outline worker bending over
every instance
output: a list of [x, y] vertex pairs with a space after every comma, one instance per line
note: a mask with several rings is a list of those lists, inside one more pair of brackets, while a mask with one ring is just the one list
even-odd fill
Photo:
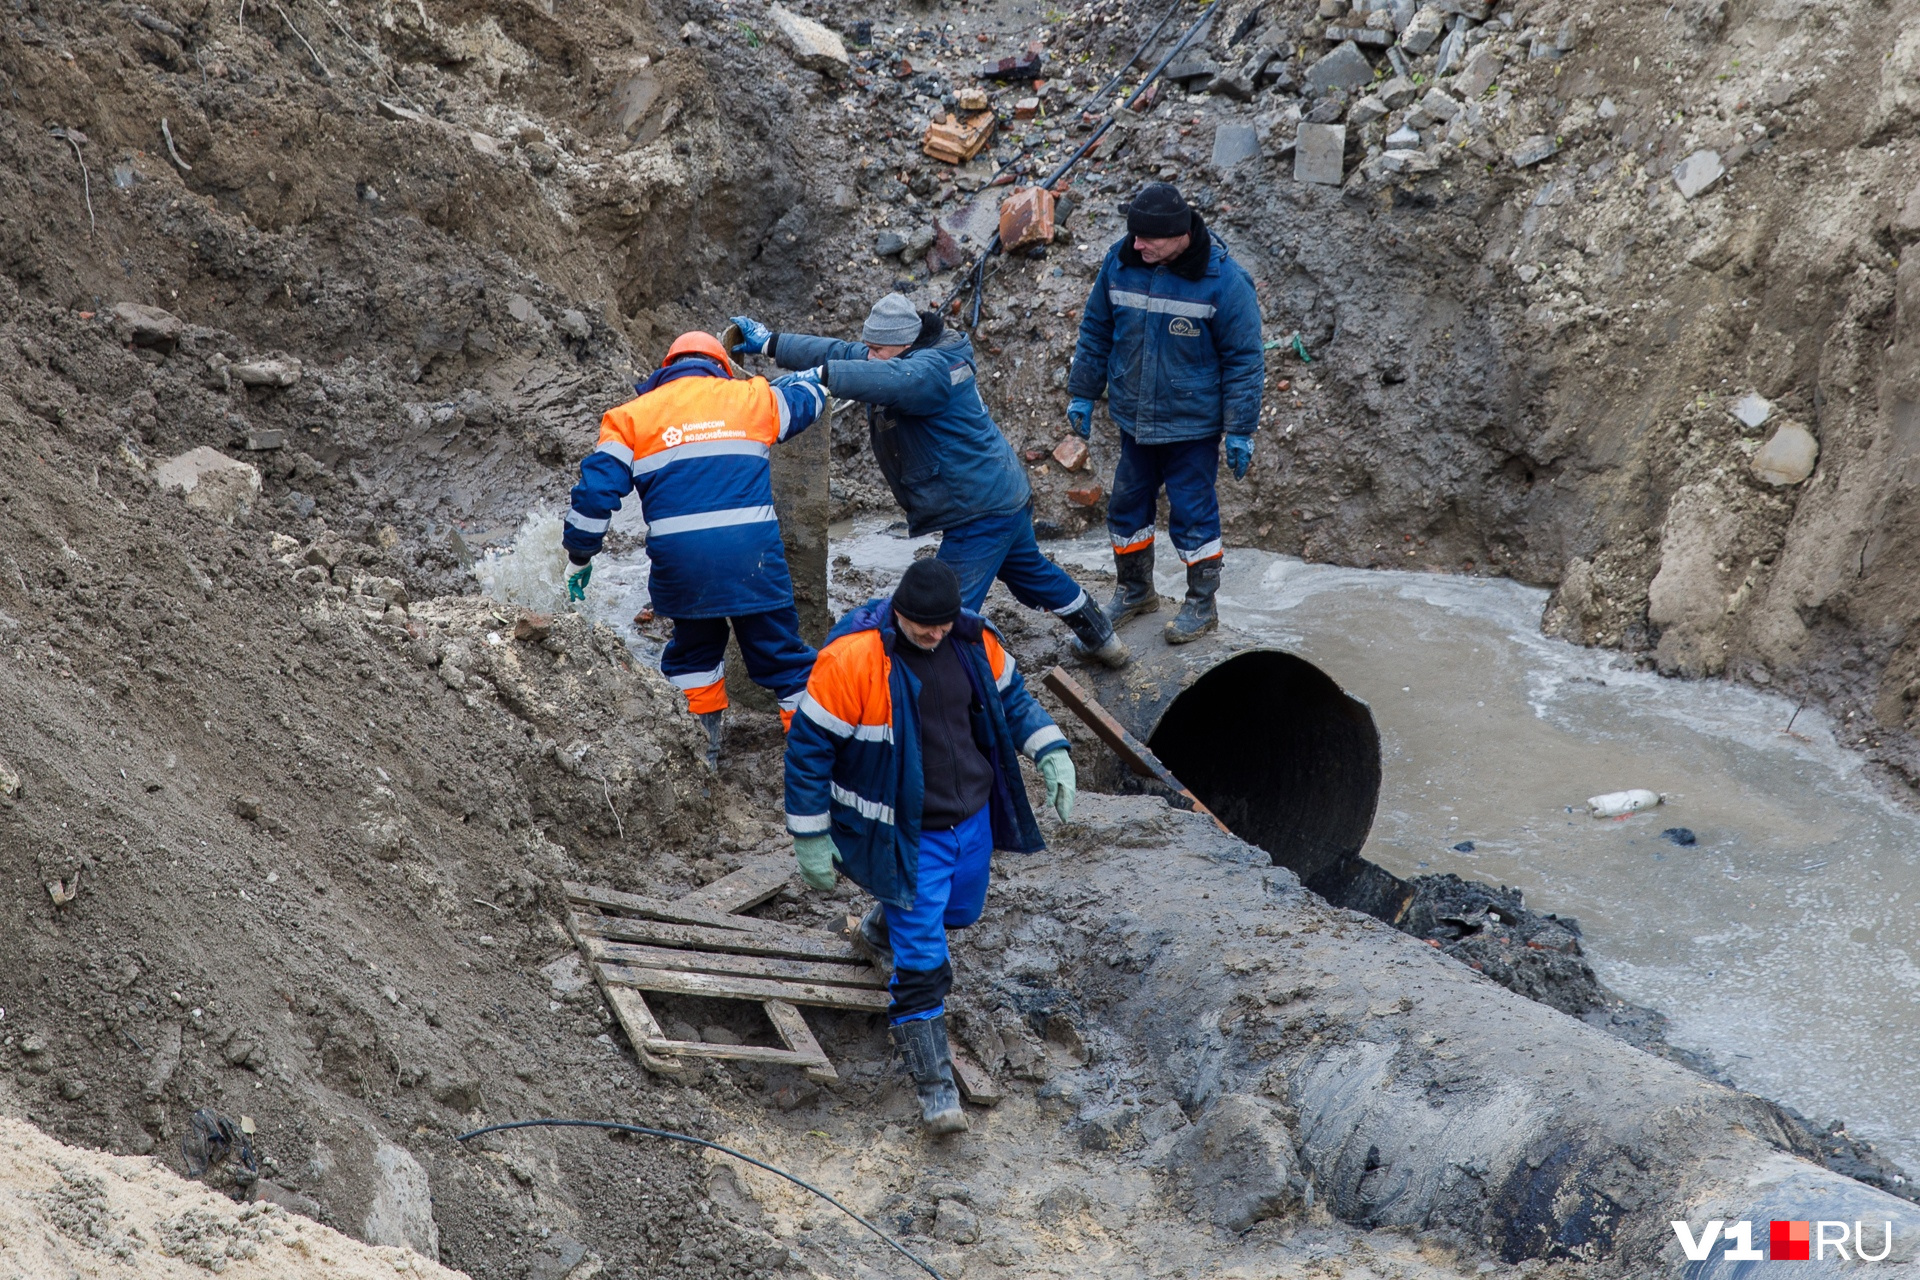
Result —
[[771, 492], [770, 447], [805, 431], [825, 405], [819, 384], [799, 378], [734, 380], [732, 363], [717, 338], [697, 331], [676, 338], [659, 369], [637, 386], [638, 397], [604, 414], [598, 448], [583, 461], [562, 539], [574, 569], [567, 582], [570, 599], [582, 600], [612, 515], [628, 494], [638, 492], [647, 526], [650, 598], [655, 612], [673, 621], [673, 633], [661, 657], [661, 671], [682, 692], [709, 735], [708, 763], [717, 768], [725, 707], [724, 655], [730, 624], [750, 678], [779, 698], [783, 722], [790, 723], [816, 654], [800, 637], [798, 615]]
[[734, 354], [766, 354], [784, 369], [810, 370], [833, 395], [869, 405], [869, 439], [878, 465], [916, 536], [936, 531], [943, 535], [938, 554], [958, 575], [963, 606], [978, 612], [996, 575], [1024, 606], [1057, 613], [1077, 636], [1082, 654], [1116, 668], [1129, 656], [1099, 605], [1038, 548], [1033, 528], [1031, 491], [1024, 469], [991, 417], [978, 391], [972, 347], [963, 333], [948, 332], [935, 312], [919, 313], [905, 296], [889, 293], [875, 304], [864, 324], [861, 343], [773, 331], [749, 317], [734, 317], [745, 339]]
[[1158, 490], [1167, 489], [1172, 544], [1188, 570], [1184, 606], [1163, 631], [1168, 643], [1184, 644], [1214, 629], [1223, 550], [1216, 482], [1222, 434], [1230, 470], [1243, 480], [1252, 460], [1252, 437], [1259, 423], [1264, 375], [1259, 305], [1250, 278], [1171, 185], [1155, 182], [1124, 206], [1129, 233], [1110, 249], [1085, 305], [1069, 383], [1069, 426], [1084, 438], [1090, 436], [1094, 402], [1104, 393], [1122, 442], [1107, 515], [1119, 583], [1107, 611], [1113, 625], [1160, 607], [1152, 575]]
[[954, 1079], [944, 1011], [953, 976], [944, 932], [973, 925], [983, 910], [993, 849], [1033, 852], [1045, 848], [1021, 778], [1019, 755], [1035, 759], [1059, 818], [1069, 820], [1075, 794], [1075, 775], [1066, 739], [1028, 690], [991, 624], [962, 606], [959, 579], [946, 563], [927, 558], [911, 564], [891, 600], [874, 599], [842, 618], [821, 650], [788, 739], [785, 776], [787, 821], [805, 882], [819, 890], [834, 887], [836, 865], [880, 901], [859, 928], [869, 949], [891, 953], [891, 1035], [915, 1083], [926, 1127], [937, 1134], [966, 1128]]

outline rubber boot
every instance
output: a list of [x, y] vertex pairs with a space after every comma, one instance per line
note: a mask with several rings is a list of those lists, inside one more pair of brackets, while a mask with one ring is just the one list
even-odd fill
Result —
[[1097, 661], [1111, 668], [1124, 667], [1131, 657], [1126, 644], [1118, 638], [1105, 614], [1096, 602], [1089, 598], [1078, 610], [1060, 615], [1077, 637], [1076, 654], [1086, 660]]
[[852, 934], [851, 941], [877, 966], [889, 968], [893, 965], [893, 955], [884, 906], [877, 902], [859, 923]]
[[895, 1047], [900, 1053], [914, 1081], [921, 1106], [924, 1128], [935, 1135], [965, 1131], [968, 1127], [955, 1081], [945, 1019], [942, 1014], [929, 1019], [919, 1019], [895, 1025], [890, 1029]]
[[697, 718], [706, 730], [708, 737], [708, 747], [706, 755], [706, 762], [710, 770], [717, 774], [721, 752], [724, 710], [698, 714]]
[[1111, 626], [1117, 628], [1134, 616], [1157, 611], [1161, 603], [1153, 581], [1154, 550], [1149, 544], [1142, 550], [1125, 553], [1115, 552], [1116, 591], [1104, 612]]
[[1187, 592], [1180, 613], [1163, 629], [1167, 643], [1175, 645], [1188, 643], [1217, 628], [1218, 624], [1215, 597], [1219, 586], [1222, 560], [1216, 556], [1187, 567]]

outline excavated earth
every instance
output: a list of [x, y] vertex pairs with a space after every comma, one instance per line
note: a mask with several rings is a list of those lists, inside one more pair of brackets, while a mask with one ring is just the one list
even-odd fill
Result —
[[[515, 611], [474, 594], [473, 560], [563, 497], [599, 416], [677, 333], [749, 309], [777, 326], [850, 333], [874, 293], [897, 284], [936, 302], [959, 278], [869, 252], [878, 231], [966, 223], [995, 161], [948, 172], [917, 156], [918, 131], [971, 62], [1049, 40], [1055, 68], [1029, 139], [1038, 158], [1075, 145], [1071, 106], [1130, 55], [1160, 7], [794, 5], [846, 33], [855, 59], [844, 77], [798, 67], [758, 2], [12, 0], [0, 34], [0, 732], [0, 1110], [107, 1161], [8, 1127], [0, 1178], [10, 1268], [163, 1276], [191, 1268], [299, 1275], [301, 1238], [331, 1275], [417, 1253], [481, 1277], [883, 1275], [903, 1264], [799, 1192], [680, 1149], [567, 1134], [453, 1141], [476, 1122], [543, 1114], [621, 1117], [744, 1144], [837, 1191], [957, 1274], [1647, 1274], [1679, 1269], [1667, 1218], [1745, 1211], [1728, 1170], [1761, 1187], [1829, 1176], [1781, 1113], [1491, 984], [1433, 948], [1314, 899], [1255, 852], [1143, 798], [1093, 798], [1051, 854], [1017, 863], [962, 955], [960, 1034], [1010, 1094], [966, 1139], [922, 1140], [876, 1024], [819, 1017], [841, 1086], [716, 1066], [686, 1082], [643, 1074], [592, 990], [569, 976], [559, 880], [670, 894], [784, 849], [773, 717], [738, 714], [717, 779], [675, 694], [610, 631], [573, 614], [517, 634]], [[995, 416], [1032, 461], [1042, 525], [1067, 533], [1098, 525], [1051, 450], [1078, 305], [1117, 223], [1110, 204], [1152, 175], [1179, 179], [1261, 284], [1270, 341], [1268, 416], [1253, 477], [1225, 490], [1229, 539], [1321, 559], [1503, 573], [1559, 587], [1545, 623], [1573, 640], [1630, 648], [1671, 673], [1773, 682], [1844, 711], [1891, 778], [1917, 776], [1903, 499], [1914, 414], [1911, 241], [1920, 26], [1912, 3], [1629, 4], [1605, 11], [1519, 0], [1506, 30], [1555, 32], [1565, 56], [1515, 60], [1488, 106], [1487, 144], [1422, 175], [1353, 174], [1340, 188], [1293, 183], [1282, 145], [1302, 104], [1282, 83], [1244, 100], [1168, 91], [1075, 179], [1079, 209], [1047, 256], [1007, 261], [989, 283], [977, 343]], [[1821, 461], [1804, 485], [1762, 484], [1729, 403], [1752, 390], [1819, 435]], [[1324, 46], [1307, 6], [1224, 1], [1199, 49], [1224, 63], [1255, 26], [1291, 49], [1290, 85]], [[239, 1206], [206, 1208], [150, 1164], [182, 1174], [202, 1108], [250, 1131], [251, 1150], [196, 1175]], [[162, 484], [166, 460], [206, 446], [257, 467], [212, 511]], [[887, 510], [852, 413], [834, 440], [839, 514]], [[1701, 146], [1729, 156], [1730, 177], [1689, 202], [1667, 171]], [[850, 889], [780, 895], [772, 915], [824, 925], [856, 904]], [[1224, 171], [1206, 163], [1217, 126], [1254, 123], [1267, 153]], [[754, 1034], [717, 1005], [677, 1011], [697, 1033]], [[1515, 169], [1504, 149], [1549, 133], [1561, 149], [1546, 165]], [[1471, 1153], [1436, 1181], [1433, 1142]], [[1102, 421], [1091, 461], [1104, 476], [1116, 441]], [[331, 1243], [307, 1217], [389, 1252]]]

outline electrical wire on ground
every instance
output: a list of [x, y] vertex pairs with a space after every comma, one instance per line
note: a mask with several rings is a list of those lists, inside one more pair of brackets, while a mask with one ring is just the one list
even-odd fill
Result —
[[908, 1250], [874, 1224], [825, 1191], [777, 1167], [732, 1148], [700, 1138], [665, 1130], [616, 1122], [576, 1119], [541, 1118], [496, 1124], [457, 1135], [456, 1140], [462, 1143], [492, 1133], [534, 1127], [566, 1127], [603, 1129], [671, 1140], [720, 1152], [783, 1178], [821, 1198], [853, 1219], [936, 1280], [945, 1280], [935, 1268]]

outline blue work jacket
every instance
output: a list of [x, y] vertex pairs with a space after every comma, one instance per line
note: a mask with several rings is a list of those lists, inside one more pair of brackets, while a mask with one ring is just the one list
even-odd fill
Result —
[[[788, 734], [785, 761], [785, 805], [788, 830], [798, 837], [831, 834], [842, 871], [882, 902], [904, 909], [915, 903], [924, 785], [918, 678], [892, 656], [898, 639], [889, 600], [875, 599], [848, 614], [834, 628], [820, 652]], [[989, 808], [995, 849], [1033, 853], [1045, 847], [1020, 775], [1019, 755], [1035, 759], [1068, 747], [1067, 740], [1027, 688], [996, 630], [976, 613], [963, 610], [945, 642], [955, 644], [973, 687], [973, 735], [994, 769]]]
[[1019, 510], [1032, 496], [1024, 467], [992, 419], [978, 391], [972, 346], [962, 334], [949, 333], [887, 361], [871, 360], [864, 344], [783, 332], [775, 339], [774, 358], [783, 368], [800, 369], [825, 365], [830, 395], [869, 404], [869, 437], [874, 456], [914, 535], [948, 530], [981, 518]]
[[1250, 276], [1195, 217], [1196, 245], [1174, 263], [1147, 265], [1126, 238], [1110, 249], [1085, 305], [1069, 382], [1069, 395], [1094, 401], [1106, 394], [1112, 420], [1140, 444], [1155, 445], [1201, 439], [1218, 434], [1251, 435], [1259, 424], [1264, 376], [1260, 310]]

